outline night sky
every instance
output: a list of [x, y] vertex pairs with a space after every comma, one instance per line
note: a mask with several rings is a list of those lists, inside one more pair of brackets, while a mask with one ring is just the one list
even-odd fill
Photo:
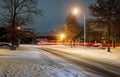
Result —
[[[62, 27], [65, 22], [66, 18], [71, 11], [74, 6], [76, 6], [81, 7], [79, 8], [83, 10], [82, 11], [86, 14], [87, 18], [90, 18], [88, 6], [91, 4], [95, 3], [97, 1], [95, 0], [38, 0], [39, 2], [38, 4], [39, 8], [45, 11], [44, 14], [43, 18], [42, 16], [35, 17], [34, 23], [30, 25], [35, 29], [35, 31], [42, 33], [45, 32], [54, 31], [56, 29]], [[83, 22], [83, 16], [79, 15], [78, 17], [78, 21], [81, 22]]]

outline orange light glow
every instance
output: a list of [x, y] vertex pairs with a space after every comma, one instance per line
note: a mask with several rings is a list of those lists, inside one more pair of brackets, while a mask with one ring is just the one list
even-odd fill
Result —
[[22, 29], [20, 28], [22, 27], [17, 27], [18, 30]]
[[61, 34], [61, 38], [64, 39], [65, 38], [65, 34]]

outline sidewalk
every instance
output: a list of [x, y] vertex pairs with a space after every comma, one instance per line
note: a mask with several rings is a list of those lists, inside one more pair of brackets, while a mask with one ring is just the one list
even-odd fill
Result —
[[120, 67], [120, 47], [112, 48], [111, 47], [111, 52], [107, 52], [107, 48], [103, 49], [101, 49], [93, 47], [89, 47], [85, 48], [82, 46], [78, 46], [71, 48], [70, 46], [60, 45], [51, 45], [53, 46], [50, 45], [48, 46], [42, 46], [40, 47], [45, 47], [53, 49], [62, 51], [73, 54], [83, 56], [81, 57], [89, 58], [93, 60], [99, 61], [102, 62], [109, 64], [110, 64]]

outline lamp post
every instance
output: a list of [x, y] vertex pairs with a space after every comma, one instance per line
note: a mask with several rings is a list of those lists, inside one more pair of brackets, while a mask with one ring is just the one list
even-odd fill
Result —
[[[20, 26], [17, 26], [17, 31], [18, 35], [19, 35], [21, 31], [20, 32], [21, 28]], [[17, 37], [17, 47], [19, 47], [20, 43], [20, 39], [21, 38]]]
[[86, 18], [85, 14], [83, 14], [84, 18], [84, 47], [86, 47]]
[[[85, 14], [80, 12], [83, 16], [84, 18], [84, 47], [86, 47], [86, 18]], [[73, 11], [74, 16], [75, 15], [79, 14], [79, 10], [80, 11], [78, 8], [74, 8]]]

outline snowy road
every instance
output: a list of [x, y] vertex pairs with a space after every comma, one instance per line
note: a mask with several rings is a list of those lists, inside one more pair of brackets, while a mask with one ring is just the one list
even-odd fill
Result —
[[48, 47], [46, 48], [47, 47], [43, 48], [45, 47], [41, 48], [49, 53], [54, 54], [52, 55], [56, 55], [56, 56], [68, 61], [73, 64], [77, 65], [79, 68], [83, 68], [91, 73], [92, 73], [105, 77], [120, 77], [120, 67], [119, 67], [112, 65], [107, 64], [100, 62], [90, 59], [83, 57], [82, 57], [79, 55], [73, 54], [69, 52], [70, 53], [67, 53], [63, 51], [58, 50], [49, 48]]
[[[69, 54], [67, 53], [59, 53], [53, 50], [52, 51], [49, 49], [50, 51], [47, 50], [47, 52], [43, 50], [42, 51], [38, 45], [22, 45], [15, 51], [11, 51], [7, 49], [1, 48], [0, 51], [0, 77], [118, 77], [120, 76], [119, 71], [119, 70], [115, 68], [115, 69], [108, 67], [104, 66], [103, 68], [98, 68], [102, 66], [98, 64], [95, 65], [97, 66], [93, 66], [93, 62], [89, 62], [85, 60], [79, 58], [78, 56]], [[110, 71], [111, 69], [114, 71]], [[109, 72], [108, 70], [105, 69], [109, 69]], [[115, 72], [116, 71], [118, 72]]]

